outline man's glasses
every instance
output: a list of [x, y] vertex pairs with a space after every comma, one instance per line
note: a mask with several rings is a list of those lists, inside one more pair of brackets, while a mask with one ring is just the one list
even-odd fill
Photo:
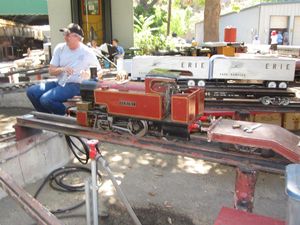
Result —
[[81, 36], [75, 33], [64, 33], [63, 35], [67, 37], [80, 37], [81, 39]]

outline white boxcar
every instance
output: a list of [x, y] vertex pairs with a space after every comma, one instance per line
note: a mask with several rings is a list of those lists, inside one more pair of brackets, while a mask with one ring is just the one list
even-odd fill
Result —
[[296, 46], [284, 45], [278, 45], [277, 50], [278, 48], [278, 54], [282, 56], [285, 56], [298, 57], [299, 59], [300, 55], [300, 46]]
[[215, 58], [213, 61], [213, 70], [211, 76], [212, 79], [235, 80], [246, 80], [265, 81], [271, 84], [267, 87], [276, 87], [285, 88], [288, 81], [294, 81], [296, 60], [292, 59], [279, 57], [247, 57], [237, 57]]
[[189, 78], [204, 79], [208, 79], [209, 67], [209, 57], [203, 57], [181, 56], [137, 56], [133, 58], [132, 65], [131, 80], [137, 80], [139, 79], [144, 80], [146, 74], [148, 74], [151, 70], [156, 69], [163, 69], [183, 71], [188, 71], [191, 73], [190, 76], [180, 76], [180, 79]]

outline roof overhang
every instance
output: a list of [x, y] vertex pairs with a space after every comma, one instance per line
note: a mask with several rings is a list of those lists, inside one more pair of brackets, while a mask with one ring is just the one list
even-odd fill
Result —
[[7, 20], [9, 20], [17, 23], [29, 25], [48, 25], [49, 23], [48, 15], [24, 15], [6, 16], [0, 15], [0, 18]]
[[48, 15], [48, 1], [46, 0], [11, 0], [7, 1], [1, 1], [0, 14], [0, 18], [13, 21], [19, 23], [31, 25], [44, 25], [49, 24]]

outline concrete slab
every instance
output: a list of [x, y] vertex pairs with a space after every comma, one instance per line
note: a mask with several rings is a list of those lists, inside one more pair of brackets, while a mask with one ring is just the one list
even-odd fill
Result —
[[[58, 134], [50, 132], [45, 132], [40, 135], [36, 135], [18, 142], [13, 142], [6, 148], [0, 148], [1, 157], [0, 162], [0, 167], [15, 179], [16, 182], [21, 186], [32, 183], [46, 176], [53, 170], [66, 164], [70, 159], [70, 152], [67, 147], [64, 137]], [[5, 196], [4, 192], [0, 191], [0, 199]]]
[[[27, 108], [23, 108], [16, 106], [12, 107], [8, 107], [0, 106], [0, 135], [3, 134], [9, 133], [10, 132], [14, 132], [14, 127], [13, 127], [16, 122], [16, 116], [27, 114], [33, 110], [34, 109], [28, 106]], [[4, 144], [5, 143], [0, 143], [0, 149]], [[0, 100], [1, 104], [6, 104], [2, 102], [2, 100]], [[1, 94], [0, 97], [1, 99]]]
[[[143, 150], [107, 144], [103, 144], [101, 148], [104, 155], [128, 199], [137, 212], [143, 224], [174, 224], [187, 225], [191, 224], [206, 225], [213, 224], [222, 206], [233, 207], [233, 197], [235, 177], [235, 168], [188, 157], [160, 154]], [[254, 204], [254, 212], [259, 214], [284, 220], [285, 216], [287, 199], [284, 193], [284, 177], [279, 175], [264, 173], [260, 173], [257, 181]], [[104, 174], [104, 180], [100, 190], [102, 200], [109, 205], [111, 217], [107, 220], [102, 220], [103, 224], [133, 224], [120, 202], [111, 183]], [[42, 203], [52, 209], [62, 208], [73, 204], [85, 198], [82, 193], [66, 193], [56, 192], [46, 186], [39, 198]], [[25, 213], [15, 207], [11, 199], [7, 197], [0, 201], [0, 225], [20, 224], [20, 217]], [[64, 220], [65, 224], [79, 225], [86, 224], [84, 217], [85, 207], [74, 212], [78, 216]], [[42, 180], [25, 187], [32, 195], [37, 189]], [[31, 224], [31, 220], [24, 219], [24, 224]], [[75, 182], [83, 182], [75, 176]], [[83, 179], [87, 176], [83, 175]]]
[[33, 108], [28, 98], [27, 98], [25, 90], [21, 89], [20, 92], [13, 92], [2, 94], [4, 93], [0, 93], [0, 107], [14, 107], [29, 108]]

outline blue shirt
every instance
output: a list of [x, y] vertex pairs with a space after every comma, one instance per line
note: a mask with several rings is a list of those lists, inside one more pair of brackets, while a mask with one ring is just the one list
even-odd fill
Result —
[[283, 41], [283, 37], [281, 33], [278, 33], [277, 36], [277, 41], [278, 43], [282, 43]]
[[[66, 43], [61, 43], [56, 46], [54, 50], [52, 60], [51, 58], [50, 64], [57, 67], [70, 67], [74, 70], [73, 74], [68, 77], [67, 83], [81, 83], [82, 79], [81, 80], [80, 72], [84, 70], [88, 70], [89, 72], [89, 67], [94, 66], [96, 66], [98, 71], [100, 71], [101, 67], [94, 52], [92, 51], [93, 50], [82, 43], [81, 42], [79, 48], [72, 50], [68, 47]], [[58, 75], [58, 81], [63, 78], [64, 73], [62, 73]]]
[[124, 47], [118, 46], [117, 47], [118, 55], [124, 55], [125, 53], [124, 49], [122, 48]]

